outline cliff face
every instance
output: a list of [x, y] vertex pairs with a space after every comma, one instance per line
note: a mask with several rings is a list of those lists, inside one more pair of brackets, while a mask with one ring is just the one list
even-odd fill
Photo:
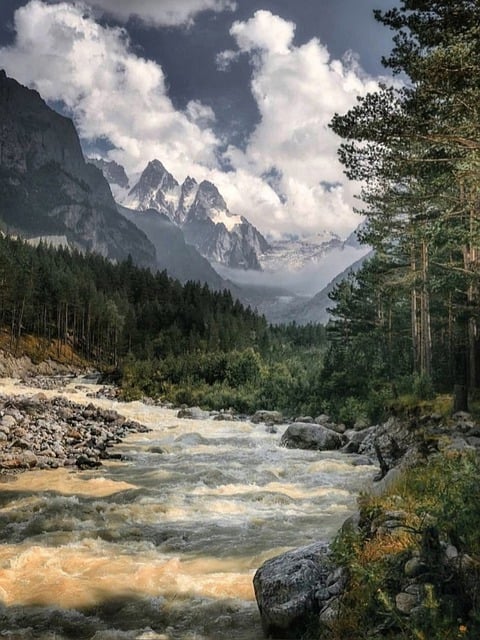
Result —
[[140, 211], [155, 210], [165, 215], [183, 230], [187, 242], [196, 247], [199, 252], [212, 263], [235, 269], [248, 269], [261, 270], [258, 256], [269, 250], [269, 244], [257, 229], [244, 217], [230, 212], [224, 199], [214, 184], [205, 180], [198, 184], [194, 178], [188, 177], [181, 186], [159, 160], [153, 160], [147, 166], [136, 185], [132, 188], [122, 204], [131, 209]]
[[154, 247], [143, 233], [119, 214], [108, 184], [99, 169], [85, 162], [76, 130], [71, 120], [60, 115], [48, 107], [37, 92], [23, 86], [0, 71], [0, 222], [6, 230], [26, 236], [60, 234], [66, 236], [72, 245], [84, 250], [91, 250], [111, 259], [119, 260], [131, 255], [136, 263], [145, 266], [155, 266], [156, 255]]

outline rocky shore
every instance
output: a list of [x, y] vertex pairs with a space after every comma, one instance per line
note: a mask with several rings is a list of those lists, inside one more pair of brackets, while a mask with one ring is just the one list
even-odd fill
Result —
[[[0, 395], [0, 473], [9, 473], [35, 469], [49, 469], [61, 467], [72, 467], [82, 469], [98, 467], [102, 464], [102, 460], [119, 457], [110, 449], [129, 433], [147, 431], [146, 427], [136, 422], [127, 420], [115, 411], [101, 409], [91, 404], [81, 406], [62, 397], [50, 399], [41, 391], [31, 396], [18, 396]], [[58, 379], [47, 384], [49, 389], [62, 386], [65, 382]], [[38, 382], [41, 387], [41, 378]]]
[[[460, 412], [447, 419], [437, 414], [392, 417], [382, 424], [350, 430], [330, 423], [325, 432], [325, 425], [297, 422], [288, 426], [281, 439], [282, 445], [308, 448], [333, 449], [359, 453], [378, 462], [380, 469], [371, 491], [372, 496], [382, 496], [411, 470], [424, 468], [431, 462], [452, 459], [466, 455], [478, 460], [480, 456], [480, 425], [467, 413]], [[339, 565], [327, 543], [320, 541], [268, 560], [257, 571], [254, 578], [255, 592], [266, 637], [303, 638], [308, 629], [316, 629], [316, 637], [330, 637], [331, 627], [346, 613], [343, 608], [350, 571], [348, 564]], [[477, 564], [465, 551], [459, 541], [452, 542], [448, 533], [436, 528], [434, 518], [424, 513], [425, 526], [417, 531], [418, 547], [406, 548], [397, 573], [392, 570], [391, 581], [398, 583], [396, 590], [386, 599], [391, 618], [401, 620], [406, 629], [418, 617], [425, 617], [434, 575], [439, 576], [440, 592], [443, 588], [442, 581], [447, 576], [450, 583], [447, 601], [462, 592], [466, 608], [474, 606], [479, 575]], [[377, 539], [379, 547], [389, 539], [400, 548], [403, 543], [402, 536], [409, 526], [406, 512], [401, 509], [383, 508], [378, 500], [366, 513], [360, 512], [347, 520], [342, 530], [343, 537], [369, 541], [369, 546]], [[341, 443], [332, 435], [339, 430], [342, 436]], [[382, 635], [380, 628], [375, 631]]]

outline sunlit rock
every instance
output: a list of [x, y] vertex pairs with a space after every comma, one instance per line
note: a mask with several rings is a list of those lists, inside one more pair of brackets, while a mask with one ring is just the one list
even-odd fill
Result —
[[323, 591], [326, 598], [330, 597], [327, 587], [328, 578], [332, 571], [327, 545], [321, 541], [311, 545], [297, 549], [267, 561], [258, 569], [254, 577], [254, 587], [264, 632], [267, 637], [282, 638], [301, 638], [310, 624], [316, 619], [323, 608], [318, 597], [324, 587]]
[[251, 417], [251, 422], [255, 424], [263, 423], [270, 424], [281, 424], [285, 422], [285, 420], [281, 412], [277, 411], [259, 410]]
[[281, 445], [290, 448], [294, 448], [318, 450], [335, 450], [341, 448], [345, 442], [345, 440], [342, 435], [328, 428], [321, 425], [306, 423], [294, 423], [289, 426], [281, 438]]

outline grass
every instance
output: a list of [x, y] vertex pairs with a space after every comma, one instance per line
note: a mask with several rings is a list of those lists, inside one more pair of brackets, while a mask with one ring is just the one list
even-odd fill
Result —
[[73, 349], [71, 345], [55, 339], [49, 340], [30, 335], [21, 335], [19, 339], [12, 339], [11, 332], [7, 329], [0, 329], [0, 351], [11, 355], [16, 358], [27, 357], [31, 359], [34, 364], [38, 364], [46, 360], [52, 360], [60, 364], [82, 368], [88, 367], [88, 363]]
[[[435, 455], [424, 465], [410, 469], [381, 497], [364, 493], [359, 500], [360, 525], [357, 529], [347, 528], [338, 535], [332, 546], [337, 563], [349, 568], [350, 581], [342, 603], [342, 612], [331, 628], [329, 638], [333, 640], [368, 640], [386, 638], [409, 640], [451, 640], [457, 638], [471, 638], [477, 640], [480, 636], [480, 599], [479, 586], [480, 564], [480, 464], [476, 455], [469, 453], [449, 453]], [[396, 608], [396, 595], [414, 582], [420, 588], [421, 600], [411, 616], [404, 615]], [[464, 569], [447, 563], [443, 550], [448, 545], [454, 545], [460, 553], [469, 559]], [[406, 561], [418, 557], [425, 567], [424, 573], [413, 579], [405, 573]]]

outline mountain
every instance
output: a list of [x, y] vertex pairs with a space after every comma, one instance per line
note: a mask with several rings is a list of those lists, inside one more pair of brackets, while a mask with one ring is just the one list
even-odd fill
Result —
[[290, 322], [294, 320], [299, 324], [317, 323], [326, 324], [330, 318], [330, 316], [327, 310], [333, 304], [329, 297], [329, 293], [333, 291], [335, 287], [351, 273], [355, 273], [360, 270], [364, 263], [373, 255], [373, 251], [371, 250], [337, 275], [322, 289], [314, 296], [308, 299], [296, 299], [285, 305], [283, 309], [278, 307], [276, 317], [272, 317], [272, 312], [270, 315], [270, 321], [276, 323]]
[[157, 265], [160, 270], [166, 270], [169, 275], [183, 282], [189, 280], [198, 281], [208, 284], [211, 289], [220, 290], [231, 288], [231, 283], [228, 283], [218, 275], [207, 260], [192, 246], [186, 243], [182, 231], [164, 214], [152, 209], [140, 212], [132, 210], [117, 204], [119, 213], [145, 233], [156, 249], [157, 257]]
[[269, 244], [259, 231], [245, 218], [231, 213], [216, 186], [208, 181], [197, 182], [194, 178], [188, 176], [181, 186], [159, 160], [153, 160], [147, 166], [134, 186], [121, 204], [129, 208], [141, 211], [153, 209], [167, 216], [184, 231], [186, 241], [196, 247], [210, 262], [234, 269], [246, 269], [261, 270], [259, 255], [268, 250]]
[[123, 166], [113, 161], [107, 161], [101, 158], [95, 158], [89, 157], [86, 161], [100, 169], [110, 185], [116, 185], [127, 190], [129, 187], [129, 180], [127, 175]]
[[155, 249], [143, 232], [119, 214], [108, 183], [99, 169], [85, 162], [77, 133], [71, 120], [57, 113], [47, 106], [38, 93], [23, 86], [0, 70], [0, 191], [0, 223], [7, 232], [29, 237], [65, 236], [69, 244], [80, 249], [93, 251], [113, 260], [126, 259], [130, 253], [136, 264], [155, 268]]
[[[310, 236], [300, 237], [288, 237], [275, 241], [271, 241], [268, 249], [261, 257], [261, 265], [264, 270], [273, 272], [286, 271], [300, 271], [305, 268], [311, 270], [316, 265], [323, 264], [334, 255], [343, 253], [347, 261], [346, 264], [350, 264], [348, 255], [355, 253], [350, 250], [369, 251], [358, 240], [357, 234], [362, 225], [357, 228], [343, 241], [337, 234], [327, 231], [320, 232]], [[345, 264], [339, 268], [343, 269]]]

